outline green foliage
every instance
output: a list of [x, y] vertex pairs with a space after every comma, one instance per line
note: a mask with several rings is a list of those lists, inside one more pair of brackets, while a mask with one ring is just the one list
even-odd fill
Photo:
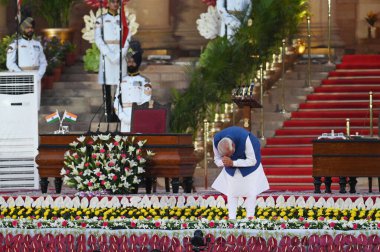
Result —
[[99, 62], [100, 52], [95, 43], [93, 43], [91, 48], [87, 49], [86, 52], [86, 53], [83, 58], [84, 64], [84, 68], [86, 71], [93, 72], [98, 72], [99, 68]]
[[56, 28], [64, 28], [69, 26], [69, 20], [71, 8], [75, 4], [77, 0], [26, 0], [24, 4], [31, 4], [33, 11], [34, 15], [38, 15], [43, 17], [48, 23], [49, 27]]
[[209, 42], [201, 57], [198, 65], [193, 67], [189, 72], [190, 82], [189, 88], [182, 94], [173, 90], [173, 102], [174, 108], [171, 114], [171, 130], [175, 132], [195, 132], [199, 125], [206, 118], [210, 118], [212, 114], [211, 108], [216, 104], [231, 102], [231, 90], [237, 86], [248, 82], [248, 80], [254, 77], [260, 65], [268, 60], [274, 53], [278, 53], [280, 47], [283, 39], [288, 38], [295, 34], [299, 23], [306, 14], [306, 0], [282, 0], [280, 5], [276, 0], [253, 0], [253, 9], [248, 20], [238, 17], [242, 20], [242, 24], [232, 41], [228, 41], [227, 38], [217, 38]]
[[0, 70], [7, 70], [6, 65], [7, 49], [8, 47], [12, 42], [15, 38], [15, 35], [11, 35], [13, 36], [6, 36], [1, 39], [0, 44]]

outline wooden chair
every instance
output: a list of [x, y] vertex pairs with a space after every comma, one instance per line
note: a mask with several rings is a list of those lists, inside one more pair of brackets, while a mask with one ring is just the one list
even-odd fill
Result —
[[[132, 111], [131, 129], [131, 133], [139, 133], [146, 134], [150, 133], [161, 134], [169, 132], [169, 118], [170, 104], [162, 105], [154, 101], [150, 101], [145, 103], [141, 105], [133, 104]], [[165, 188], [166, 192], [170, 192], [169, 178], [165, 178]], [[152, 178], [153, 188], [153, 192], [156, 193], [156, 186], [157, 178]], [[150, 190], [150, 185], [147, 185], [147, 194]]]

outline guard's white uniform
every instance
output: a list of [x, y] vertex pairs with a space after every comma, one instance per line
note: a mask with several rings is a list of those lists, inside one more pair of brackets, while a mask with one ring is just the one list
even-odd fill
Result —
[[[38, 108], [40, 107], [41, 87], [41, 80], [46, 70], [47, 64], [46, 58], [41, 44], [39, 41], [32, 39], [29, 40], [21, 37], [18, 41], [18, 49], [16, 41], [11, 43], [7, 50], [7, 56], [6, 65], [9, 71], [13, 72], [28, 71], [36, 71], [39, 77], [37, 90], [38, 104]], [[16, 50], [18, 50], [18, 58], [18, 62], [16, 62]]]
[[[99, 71], [98, 80], [99, 84], [117, 85], [120, 83], [119, 79], [120, 73], [119, 61], [120, 55], [120, 24], [119, 26], [120, 20], [119, 14], [114, 16], [109, 13], [105, 13], [102, 17], [97, 18], [96, 22], [95, 37], [95, 42], [101, 53], [100, 58]], [[127, 39], [122, 49], [122, 76], [125, 76], [127, 67], [126, 60], [126, 56], [129, 44], [128, 39]], [[105, 73], [106, 79], [105, 84], [103, 74], [104, 68], [105, 66]], [[102, 24], [104, 28], [103, 31], [103, 38], [102, 35]], [[103, 60], [104, 57], [105, 63]]]
[[216, 7], [218, 11], [221, 16], [221, 21], [220, 36], [227, 34], [229, 41], [231, 38], [239, 28], [241, 24], [238, 18], [236, 18], [236, 14], [246, 12], [248, 16], [251, 12], [252, 4], [251, 0], [217, 0]]
[[120, 105], [118, 97], [119, 95], [119, 90], [116, 91], [116, 96], [114, 100], [114, 106], [116, 115], [118, 116], [121, 122], [121, 132], [130, 132], [131, 128], [132, 104], [134, 102], [140, 105], [151, 100], [151, 90], [150, 85], [150, 81], [146, 77], [139, 75], [134, 76], [128, 76], [124, 77], [121, 84], [121, 88], [122, 106]]

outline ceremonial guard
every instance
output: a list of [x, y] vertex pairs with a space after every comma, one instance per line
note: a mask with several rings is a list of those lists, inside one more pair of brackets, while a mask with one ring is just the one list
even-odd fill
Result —
[[12, 42], [9, 46], [7, 50], [7, 56], [6, 65], [9, 71], [13, 72], [28, 71], [36, 71], [37, 73], [38, 81], [37, 79], [38, 87], [37, 85], [38, 108], [40, 107], [41, 89], [41, 80], [46, 70], [47, 64], [46, 58], [41, 43], [33, 38], [34, 34], [35, 22], [32, 17], [28, 17], [21, 21], [20, 25], [21, 37]]
[[[122, 42], [123, 46], [121, 56], [122, 54], [122, 59], [120, 61], [120, 47], [121, 33], [121, 29], [119, 9], [119, 0], [108, 0], [108, 9], [106, 14], [100, 16], [96, 21], [95, 38], [95, 42], [101, 53], [100, 58], [98, 81], [103, 87], [103, 95], [105, 106], [105, 112], [107, 121], [110, 122], [114, 120], [113, 115], [111, 86], [117, 86], [120, 82], [120, 76], [126, 76], [126, 56], [129, 44], [128, 42], [129, 38]], [[120, 75], [120, 70], [123, 73]]]
[[140, 105], [145, 103], [151, 101], [152, 87], [149, 79], [141, 75], [140, 74], [139, 69], [142, 59], [142, 55], [143, 51], [139, 42], [137, 41], [131, 41], [128, 55], [128, 59], [127, 63], [128, 67], [128, 76], [124, 77], [119, 89], [117, 91], [114, 103], [114, 107], [116, 114], [119, 118], [121, 123], [121, 132], [130, 132], [131, 128], [132, 106], [134, 102]]
[[245, 19], [250, 15], [252, 8], [252, 4], [251, 0], [217, 0], [216, 7], [221, 17], [222, 24], [221, 22], [220, 36], [228, 35], [227, 36], [230, 41], [231, 39], [239, 28], [241, 24], [240, 20], [238, 19], [239, 15], [241, 16], [245, 14]]

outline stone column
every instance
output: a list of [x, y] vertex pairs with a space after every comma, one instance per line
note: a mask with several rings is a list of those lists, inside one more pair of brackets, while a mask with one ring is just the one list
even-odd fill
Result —
[[197, 29], [196, 20], [199, 18], [200, 14], [207, 11], [207, 5], [199, 0], [188, 0], [184, 1], [179, 1], [175, 6], [173, 14], [175, 18], [175, 22], [174, 33], [178, 39], [179, 45], [180, 50], [189, 50], [194, 51], [194, 53], [198, 52], [198, 56], [199, 55], [201, 48], [205, 46], [208, 41], [202, 37], [201, 37]]
[[136, 11], [137, 21], [140, 25], [138, 32], [136, 36], [142, 43], [142, 47], [146, 49], [174, 49], [177, 47], [177, 43], [173, 35], [173, 18], [171, 14], [171, 2], [176, 0], [132, 0], [127, 4]]
[[0, 37], [6, 36], [8, 32], [7, 25], [7, 13], [6, 11], [7, 9], [5, 5], [0, 4]]

